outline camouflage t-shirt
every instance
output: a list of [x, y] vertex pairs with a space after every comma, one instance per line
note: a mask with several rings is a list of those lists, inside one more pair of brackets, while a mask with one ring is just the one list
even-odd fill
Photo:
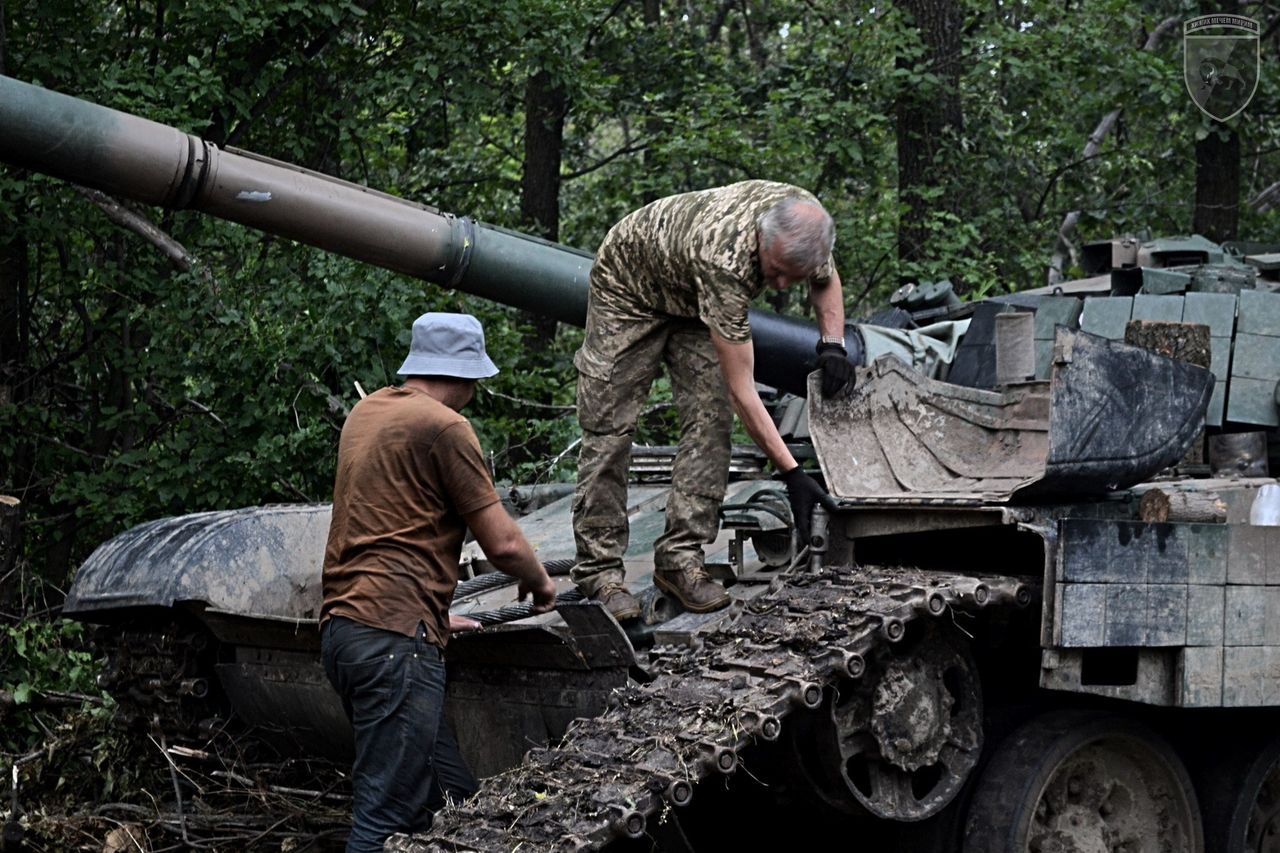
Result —
[[[593, 309], [626, 316], [659, 314], [700, 320], [727, 341], [739, 343], [749, 341], [748, 305], [764, 288], [758, 255], [757, 219], [781, 199], [794, 196], [817, 203], [811, 194], [797, 186], [751, 179], [722, 187], [662, 198], [626, 216], [608, 232], [596, 256], [591, 275]], [[830, 258], [808, 279], [810, 286], [825, 286], [834, 267]]]

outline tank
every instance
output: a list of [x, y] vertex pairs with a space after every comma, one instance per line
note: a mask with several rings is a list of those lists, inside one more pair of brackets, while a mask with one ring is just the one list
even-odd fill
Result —
[[[857, 389], [838, 400], [805, 393], [815, 332], [800, 321], [753, 312], [752, 325], [774, 416], [799, 458], [813, 459], [837, 504], [815, 518], [812, 539], [796, 543], [785, 498], [753, 448], [737, 448], [718, 541], [708, 548], [708, 566], [728, 584], [735, 601], [717, 614], [689, 614], [650, 588], [652, 542], [660, 532], [671, 449], [635, 449], [626, 580], [644, 598], [644, 618], [624, 631], [600, 606], [575, 600], [565, 577], [557, 612], [528, 619], [473, 547], [453, 612], [479, 615], [489, 627], [451, 640], [448, 713], [484, 785], [477, 798], [438, 814], [429, 832], [391, 839], [389, 850], [719, 849], [727, 834], [700, 835], [692, 815], [747, 775], [766, 781], [778, 800], [843, 816], [888, 849], [944, 851], [1258, 851], [1280, 830], [1280, 534], [1280, 489], [1268, 470], [1279, 443], [1280, 311], [1275, 247], [1124, 238], [1088, 247], [1084, 281], [967, 304], [942, 281], [903, 289], [889, 308], [847, 330], [859, 344]], [[104, 626], [114, 651], [108, 676], [125, 704], [179, 732], [196, 732], [225, 707], [247, 724], [284, 730], [304, 748], [341, 754], [350, 735], [318, 664], [318, 587], [328, 506], [250, 507], [150, 521], [103, 544], [78, 571], [63, 612]], [[154, 204], [193, 208], [572, 323], [581, 323], [591, 256], [199, 140], [163, 126], [0, 77], [0, 159]], [[510, 489], [509, 507], [548, 567], [561, 571], [573, 558], [566, 488]]]

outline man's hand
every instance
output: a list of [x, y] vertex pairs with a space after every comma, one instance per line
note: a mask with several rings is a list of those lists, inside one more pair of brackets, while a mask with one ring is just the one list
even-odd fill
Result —
[[824, 489], [798, 466], [782, 474], [787, 491], [793, 520], [800, 538], [800, 548], [810, 545], [812, 512], [815, 505], [820, 503], [830, 511], [835, 509], [835, 502]]
[[464, 616], [449, 614], [449, 630], [451, 634], [456, 633], [465, 633], [479, 630], [484, 626], [478, 621]]
[[521, 581], [518, 588], [518, 600], [523, 601], [526, 596], [532, 596], [532, 614], [539, 614], [548, 612], [555, 607], [556, 589], [554, 583], [544, 570], [540, 578]]
[[818, 343], [817, 348], [817, 366], [822, 372], [822, 396], [828, 398], [840, 393], [846, 389], [852, 390], [855, 379], [854, 367], [848, 359], [846, 350], [835, 343]]

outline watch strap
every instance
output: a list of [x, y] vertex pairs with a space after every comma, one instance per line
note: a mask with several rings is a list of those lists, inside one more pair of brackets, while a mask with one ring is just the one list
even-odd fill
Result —
[[842, 349], [847, 350], [845, 339], [843, 336], [824, 335], [820, 337], [819, 346], [824, 345], [833, 345], [838, 346]]

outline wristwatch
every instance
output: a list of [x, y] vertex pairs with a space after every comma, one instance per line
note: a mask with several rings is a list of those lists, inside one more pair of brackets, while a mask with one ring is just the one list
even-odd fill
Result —
[[820, 337], [819, 346], [826, 345], [834, 345], [838, 346], [843, 350], [847, 350], [844, 336], [824, 335]]

